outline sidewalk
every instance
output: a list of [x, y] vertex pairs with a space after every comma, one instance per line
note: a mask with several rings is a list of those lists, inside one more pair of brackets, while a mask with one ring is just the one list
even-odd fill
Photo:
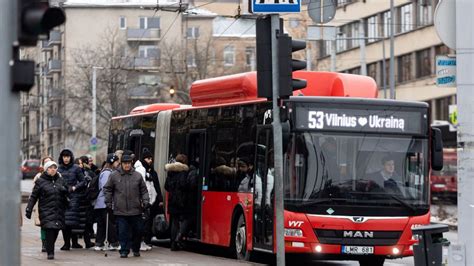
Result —
[[[104, 252], [81, 249], [82, 250], [74, 249], [70, 251], [60, 251], [59, 249], [63, 244], [61, 232], [55, 245], [55, 260], [46, 260], [46, 254], [41, 252], [40, 228], [34, 225], [33, 220], [24, 219], [24, 223], [21, 229], [21, 265], [30, 266], [57, 265], [78, 265], [82, 266], [91, 265], [183, 265], [211, 265], [220, 266], [224, 265], [228, 266], [235, 265], [251, 265], [250, 263], [246, 263], [226, 258], [210, 256], [186, 251], [172, 252], [167, 248], [159, 247], [155, 246], [151, 251], [141, 252], [141, 257], [135, 258], [131, 256], [127, 259], [120, 259], [117, 251], [108, 251], [108, 257], [104, 257]], [[25, 204], [22, 204], [22, 210], [24, 214]], [[83, 245], [82, 239], [79, 239], [79, 243]]]

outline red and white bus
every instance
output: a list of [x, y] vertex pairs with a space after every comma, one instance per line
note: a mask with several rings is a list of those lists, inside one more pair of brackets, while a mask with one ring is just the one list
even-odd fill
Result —
[[[283, 131], [285, 245], [287, 253], [312, 254], [316, 257], [359, 260], [362, 265], [382, 265], [386, 258], [396, 258], [413, 255], [412, 246], [417, 241], [412, 238], [411, 228], [430, 223], [429, 176], [431, 161], [438, 163], [442, 152], [440, 135], [430, 128], [428, 105], [424, 103], [386, 100], [377, 99], [376, 83], [369, 77], [338, 73], [298, 71], [295, 77], [307, 80], [309, 86], [281, 103]], [[274, 224], [272, 102], [257, 97], [256, 73], [244, 73], [194, 82], [190, 91], [192, 105], [156, 104], [135, 108], [130, 115], [114, 118], [111, 122], [109, 145], [109, 152], [119, 149], [131, 149], [138, 155], [146, 148], [154, 151], [156, 167], [163, 187], [165, 179], [164, 165], [178, 154], [186, 154], [191, 162], [199, 168], [199, 183], [196, 201], [197, 214], [192, 229], [196, 241], [231, 248], [238, 259], [248, 259], [254, 251], [275, 253]], [[393, 179], [389, 179], [381, 173], [388, 158], [391, 162]], [[252, 178], [246, 190], [242, 190], [242, 180], [247, 173]], [[247, 162], [246, 173], [242, 173], [241, 164]]]

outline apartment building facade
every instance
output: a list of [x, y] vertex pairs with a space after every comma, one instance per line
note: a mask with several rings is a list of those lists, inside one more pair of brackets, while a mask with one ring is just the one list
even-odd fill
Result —
[[[384, 98], [390, 97], [389, 88], [389, 51], [390, 25], [393, 16], [395, 43], [394, 47], [395, 67], [395, 91], [396, 99], [403, 100], [425, 101], [430, 105], [432, 120], [448, 120], [449, 112], [449, 105], [456, 104], [456, 87], [437, 87], [435, 80], [435, 56], [440, 55], [454, 54], [454, 51], [445, 46], [438, 37], [434, 25], [434, 13], [438, 0], [395, 0], [395, 14], [390, 13], [390, 1], [364, 0], [346, 0], [338, 2], [339, 6], [334, 20], [331, 24], [337, 26], [338, 38], [336, 42], [336, 71], [357, 74], [361, 73], [361, 60], [365, 60], [367, 74], [376, 80], [380, 88], [379, 97]], [[329, 41], [320, 41], [316, 64], [318, 70], [329, 70], [331, 63], [331, 46]], [[361, 58], [359, 39], [352, 39], [360, 36], [360, 23], [363, 23], [365, 42], [365, 59]], [[384, 56], [386, 60], [384, 66], [383, 61]], [[385, 57], [383, 52], [385, 47]]]

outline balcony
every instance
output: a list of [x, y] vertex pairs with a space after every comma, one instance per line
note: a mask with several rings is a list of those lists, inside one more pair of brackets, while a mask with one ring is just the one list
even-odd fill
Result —
[[33, 145], [41, 143], [40, 142], [40, 138], [39, 134], [34, 134], [36, 135], [29, 135], [29, 145]]
[[160, 29], [154, 28], [150, 28], [152, 29], [127, 29], [127, 41], [156, 41], [160, 40], [160, 36], [161, 32]]
[[29, 111], [30, 110], [38, 110], [40, 106], [39, 96], [31, 96], [33, 97], [29, 97], [28, 102]]
[[41, 43], [41, 50], [44, 51], [50, 51], [52, 50], [52, 46], [50, 45], [48, 40], [42, 40]]
[[56, 73], [61, 72], [61, 60], [55, 59], [50, 59], [47, 65], [46, 73], [49, 75], [53, 73]]
[[48, 44], [49, 46], [53, 45], [57, 45], [61, 44], [61, 32], [58, 30], [53, 30], [51, 31], [50, 31]]
[[63, 89], [57, 88], [49, 88], [48, 91], [48, 98], [49, 102], [54, 101], [56, 101], [61, 100], [64, 94], [64, 93]]
[[53, 116], [55, 115], [48, 117], [48, 129], [50, 130], [61, 129], [62, 123], [62, 118], [58, 116]]
[[137, 57], [132, 59], [129, 65], [130, 69], [135, 69], [150, 70], [157, 69], [160, 65], [160, 60], [159, 58], [151, 57]]

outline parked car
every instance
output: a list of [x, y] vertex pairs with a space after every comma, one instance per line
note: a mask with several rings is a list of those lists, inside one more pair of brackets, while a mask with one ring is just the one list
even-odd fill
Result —
[[430, 179], [431, 191], [431, 195], [433, 200], [438, 200], [456, 202], [457, 200], [457, 153], [455, 149], [444, 149], [443, 153], [444, 153], [443, 159], [444, 163], [443, 169], [440, 171], [432, 171]]
[[24, 179], [29, 178], [33, 178], [38, 172], [42, 171], [42, 168], [40, 166], [40, 160], [32, 159], [27, 159], [29, 160], [24, 160], [21, 166], [22, 178]]

